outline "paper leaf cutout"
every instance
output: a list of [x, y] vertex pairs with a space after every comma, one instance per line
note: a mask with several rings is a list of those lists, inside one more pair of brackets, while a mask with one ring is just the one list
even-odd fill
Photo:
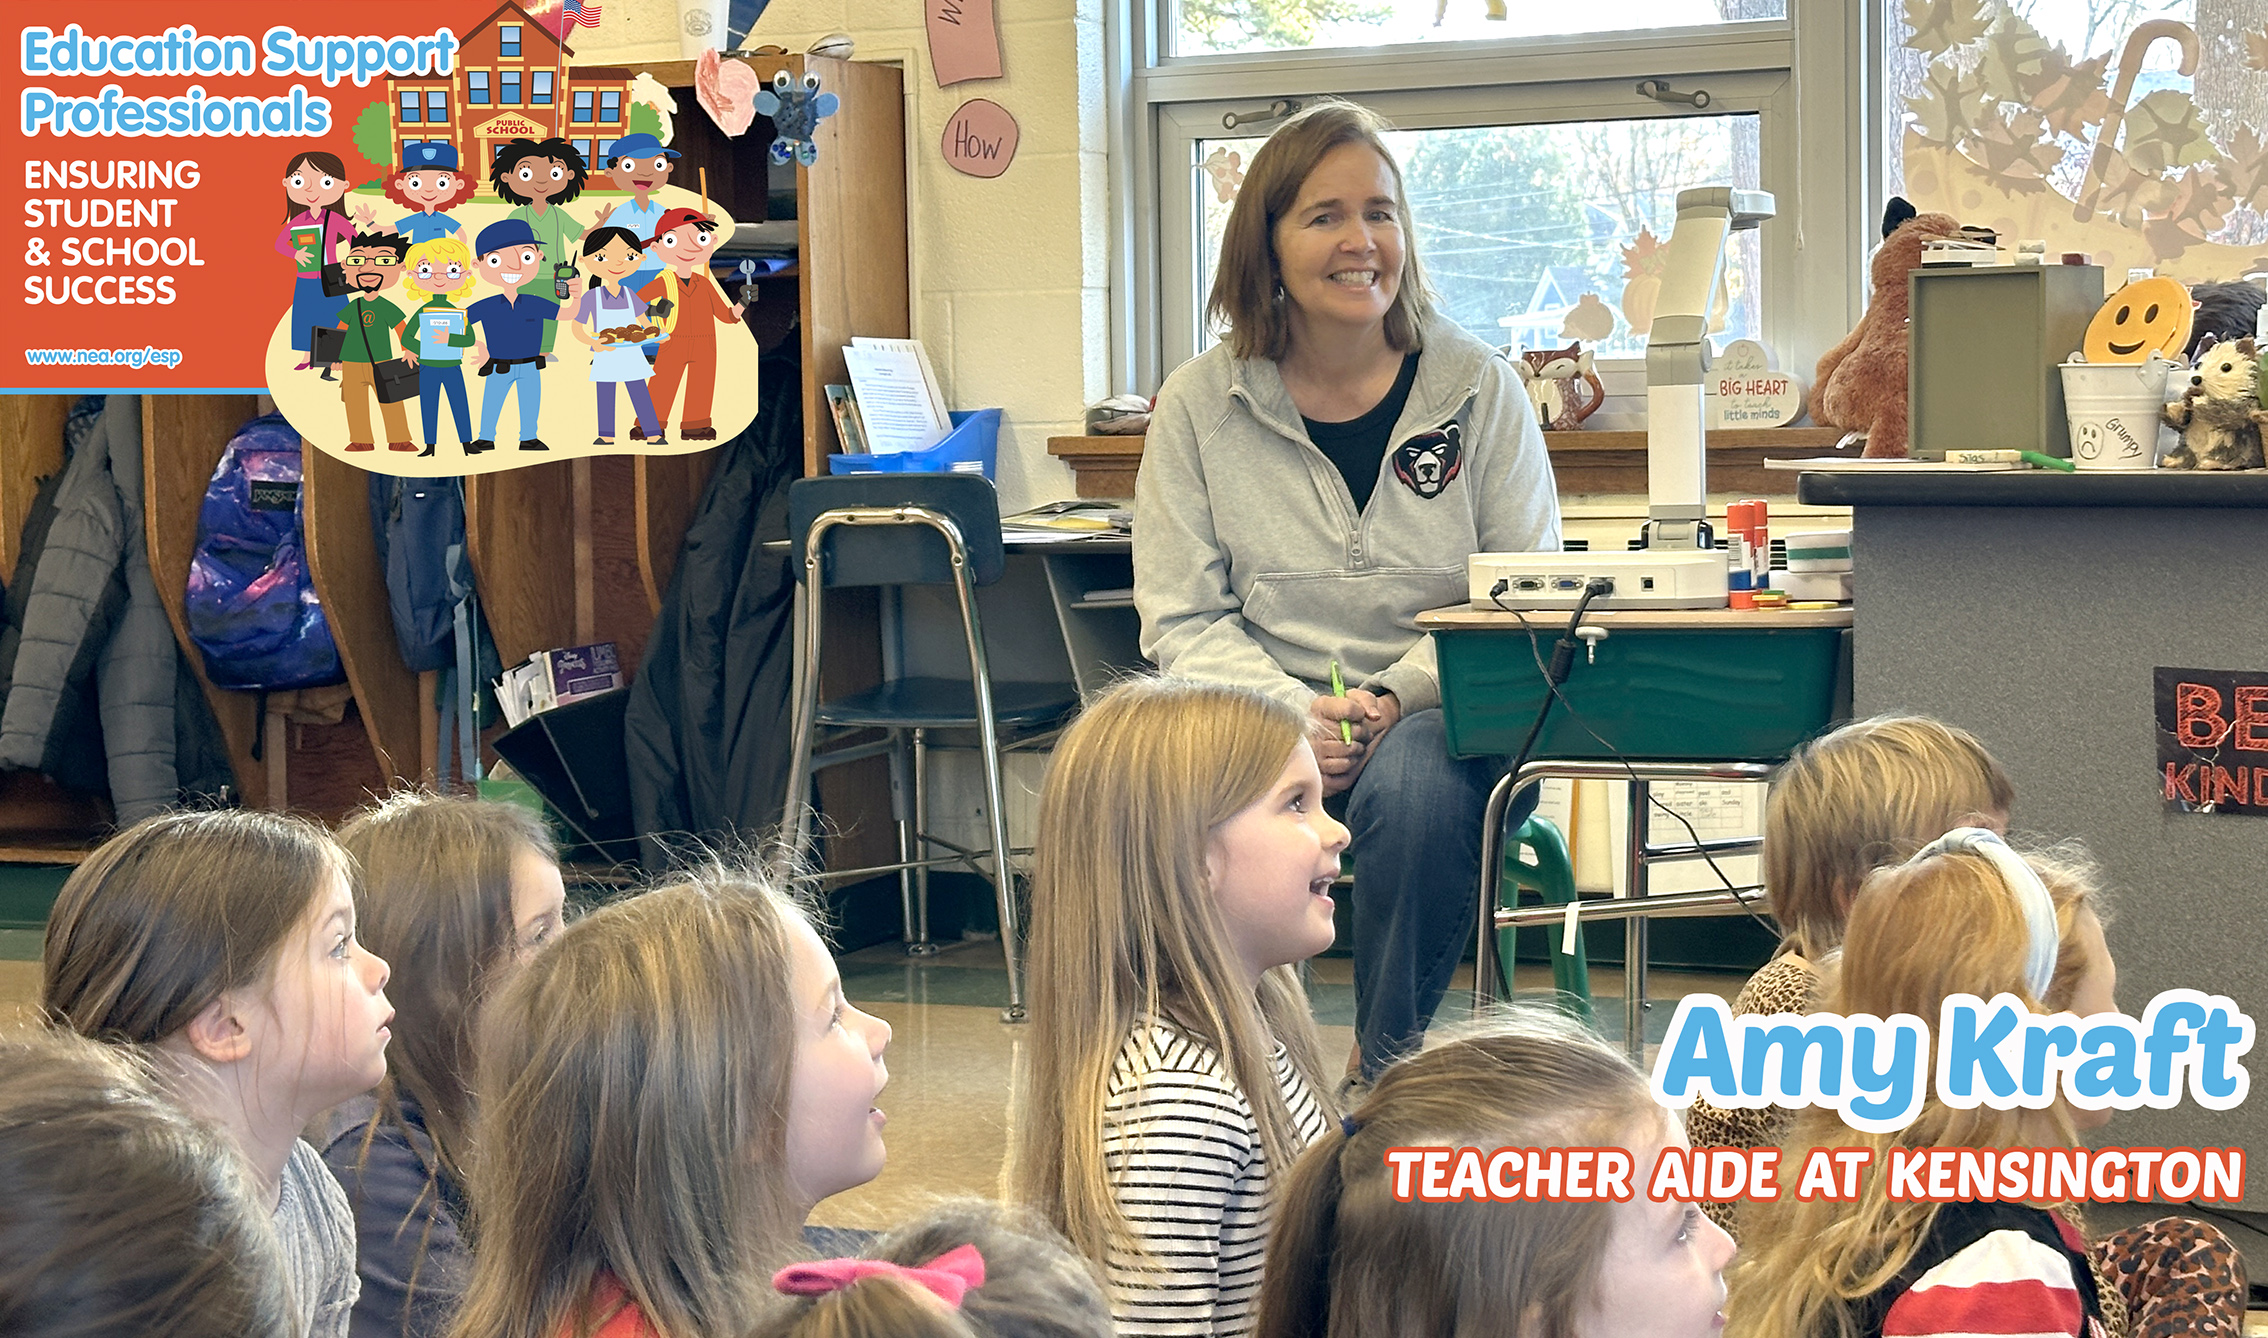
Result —
[[2086, 140], [2090, 128], [2101, 125], [2111, 105], [2104, 87], [2110, 53], [2086, 61], [2072, 62], [2060, 46], [2053, 48], [2043, 65], [2040, 82], [2025, 100], [2044, 117], [2049, 128], [2057, 134]]
[[1240, 153], [1217, 147], [1199, 164], [1212, 181], [1217, 202], [1225, 204], [1232, 203], [1244, 179]]
[[2003, 107], [1965, 146], [1965, 151], [1990, 172], [2013, 194], [2026, 195], [2046, 190], [2046, 176], [2062, 163], [2062, 150], [2047, 136], [2044, 119], [2029, 109]]
[[2013, 13], [2006, 13], [1994, 23], [1987, 36], [1978, 66], [1978, 74], [1988, 94], [2002, 101], [2019, 102], [2027, 100], [2041, 86], [2050, 55], [2050, 48], [2037, 30]]
[[2139, 100], [2125, 114], [2123, 148], [2132, 164], [2142, 171], [2156, 173], [2212, 161], [2218, 154], [2199, 119], [2199, 109], [2185, 93], [2162, 89]]
[[2239, 126], [2233, 136], [2229, 151], [2220, 165], [2221, 178], [2230, 195], [2233, 207], [2257, 207], [2268, 203], [2268, 142], [2264, 142], [2263, 133], [2247, 126]]
[[1643, 228], [1630, 246], [1619, 248], [1625, 263], [1625, 277], [1658, 276], [1666, 269], [1666, 257], [1663, 253], [1663, 244], [1647, 228]]
[[1906, 47], [1935, 56], [1984, 36], [1990, 24], [1977, 0], [1904, 0], [1903, 15], [1910, 34], [1905, 43]]
[[2268, 28], [2264, 28], [2260, 33], [2245, 33], [2245, 39], [2247, 46], [2246, 68], [2257, 71], [2268, 72]]
[[741, 60], [722, 60], [714, 47], [700, 53], [696, 61], [695, 92], [697, 100], [718, 127], [728, 136], [737, 137], [746, 132], [756, 113], [755, 97], [762, 82], [753, 68]]
[[2202, 242], [2225, 225], [2229, 196], [2213, 167], [2192, 168], [2170, 183], [2172, 189], [2161, 213], [2146, 219], [2143, 233], [2161, 260], [2177, 257], [2191, 245]]
[[2150, 212], [2163, 212], [2171, 193], [2170, 185], [2156, 174], [2138, 170], [2120, 151], [2112, 150], [2103, 155], [2096, 207], [2124, 227], [2141, 228]]
[[1569, 311], [1559, 334], [1562, 339], [1604, 341], [1613, 335], [1615, 327], [1615, 316], [1596, 293], [1584, 293]]
[[1974, 72], [1963, 70], [1950, 61], [1937, 61], [1924, 73], [1921, 90], [1910, 103], [1916, 131], [1926, 142], [1953, 147], [1979, 133], [1986, 121], [1987, 101], [1981, 80]]

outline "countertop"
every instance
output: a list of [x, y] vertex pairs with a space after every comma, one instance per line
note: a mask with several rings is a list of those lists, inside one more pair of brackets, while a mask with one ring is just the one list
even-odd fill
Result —
[[1799, 475], [1798, 496], [1803, 503], [1820, 505], [1932, 507], [1973, 506], [2268, 509], [2268, 470], [2235, 472], [2178, 470], [2057, 472], [2041, 470], [1957, 472], [1905, 468], [1893, 473], [1819, 472]]

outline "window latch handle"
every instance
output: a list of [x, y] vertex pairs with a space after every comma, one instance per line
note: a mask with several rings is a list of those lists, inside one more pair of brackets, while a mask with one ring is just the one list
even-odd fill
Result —
[[1265, 111], [1247, 112], [1228, 111], [1222, 118], [1223, 129], [1234, 130], [1243, 125], [1249, 125], [1284, 119], [1299, 111], [1304, 104], [1298, 99], [1276, 99]]
[[1665, 80], [1649, 79], [1636, 84], [1636, 90], [1640, 95], [1665, 104], [1674, 103], [1690, 105], [1697, 109], [1705, 109], [1711, 105], [1711, 95], [1705, 90], [1682, 93], [1673, 90]]

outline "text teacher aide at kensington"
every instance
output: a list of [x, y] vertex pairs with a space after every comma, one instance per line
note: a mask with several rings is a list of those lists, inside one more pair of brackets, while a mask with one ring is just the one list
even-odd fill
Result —
[[[1285, 121], [1253, 159], [1225, 230], [1209, 311], [1224, 341], [1175, 371], [1160, 389], [1138, 478], [1134, 566], [1143, 651], [1168, 672], [1250, 685], [1307, 711], [1326, 784], [1352, 831], [1356, 1039], [1365, 1079], [1420, 1041], [1474, 923], [1482, 810], [1506, 759], [1449, 756], [1433, 644], [1415, 625], [1419, 612], [1465, 600], [1470, 553], [1559, 547], [1557, 492], [1540, 432], [1513, 370], [1494, 350], [1437, 313], [1416, 253], [1400, 173], [1368, 111], [1324, 100]], [[1329, 687], [1334, 660], [1353, 686], [1340, 696]]]

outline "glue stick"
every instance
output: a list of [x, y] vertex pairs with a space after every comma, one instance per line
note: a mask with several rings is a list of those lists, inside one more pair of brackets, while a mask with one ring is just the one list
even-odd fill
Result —
[[1746, 499], [1742, 504], [1747, 508], [1746, 516], [1749, 523], [1745, 533], [1750, 566], [1750, 586], [1753, 591], [1768, 588], [1771, 565], [1767, 501], [1762, 499]]
[[1725, 538], [1727, 556], [1728, 605], [1736, 610], [1753, 608], [1753, 578], [1748, 535], [1753, 523], [1750, 514], [1753, 502], [1735, 501], [1728, 505]]

